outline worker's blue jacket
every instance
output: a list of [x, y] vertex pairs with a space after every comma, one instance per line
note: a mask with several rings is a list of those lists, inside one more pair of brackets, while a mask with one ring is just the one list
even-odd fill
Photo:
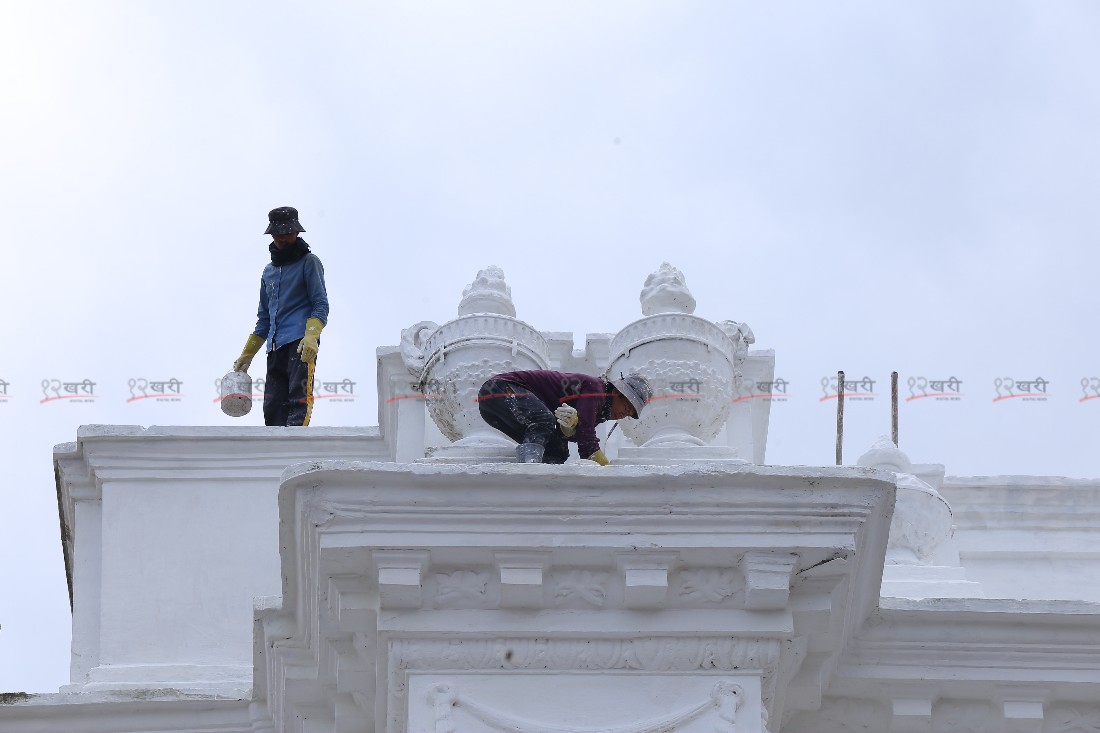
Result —
[[253, 333], [266, 339], [268, 352], [304, 337], [307, 318], [316, 318], [327, 326], [329, 307], [322, 263], [316, 255], [309, 253], [295, 261], [282, 265], [268, 264], [262, 273], [257, 322]]

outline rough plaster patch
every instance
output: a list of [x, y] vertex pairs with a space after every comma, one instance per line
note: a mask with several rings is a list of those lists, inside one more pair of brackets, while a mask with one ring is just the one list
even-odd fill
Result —
[[9, 705], [25, 701], [30, 699], [35, 696], [24, 692], [10, 692], [8, 693], [0, 693], [0, 704], [5, 705]]

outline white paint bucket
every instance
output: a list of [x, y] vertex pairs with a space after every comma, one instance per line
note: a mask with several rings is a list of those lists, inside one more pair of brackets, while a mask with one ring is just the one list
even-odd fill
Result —
[[221, 379], [220, 401], [221, 409], [226, 414], [233, 417], [240, 417], [249, 413], [252, 406], [252, 379], [245, 371], [231, 371]]

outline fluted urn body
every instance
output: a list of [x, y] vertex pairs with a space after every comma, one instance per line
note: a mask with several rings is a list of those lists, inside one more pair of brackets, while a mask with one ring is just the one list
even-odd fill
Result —
[[687, 289], [682, 272], [665, 262], [662, 267], [648, 277], [640, 297], [644, 318], [627, 325], [611, 341], [608, 373], [612, 378], [635, 371], [650, 380], [655, 394], [638, 419], [621, 421], [623, 433], [639, 447], [696, 447], [711, 444], [728, 419], [735, 380], [739, 378], [752, 336], [746, 325], [733, 322], [715, 323], [694, 315], [695, 300]]
[[443, 435], [460, 448], [512, 448], [514, 442], [488, 426], [479, 414], [478, 393], [483, 383], [494, 374], [510, 371], [548, 368], [549, 356], [547, 342], [540, 332], [528, 324], [515, 318], [508, 287], [499, 268], [491, 267], [480, 271], [474, 282], [466, 288], [459, 310], [459, 317], [441, 325], [422, 321], [402, 333], [402, 351], [406, 366], [416, 379], [419, 390], [425, 398], [429, 414]]
[[531, 326], [512, 317], [495, 314], [482, 313], [461, 317], [440, 326], [425, 341], [426, 359], [421, 382], [430, 415], [444, 436], [460, 445], [488, 446], [511, 445], [511, 441], [488, 426], [479, 414], [478, 392], [483, 383], [494, 374], [515, 370], [546, 369], [549, 362], [547, 344], [541, 334]]
[[625, 420], [621, 423], [624, 434], [638, 446], [700, 446], [710, 444], [727, 420], [732, 399], [735, 368], [735, 344], [716, 324], [690, 314], [666, 313], [647, 317], [626, 326], [611, 341], [609, 375], [616, 378], [620, 374], [636, 372], [646, 377], [655, 391], [653, 397], [638, 420]]

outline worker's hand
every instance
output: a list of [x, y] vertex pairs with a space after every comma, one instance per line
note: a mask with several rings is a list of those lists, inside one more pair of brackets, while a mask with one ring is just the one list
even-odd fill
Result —
[[593, 461], [602, 466], [606, 466], [611, 463], [602, 450], [598, 450], [587, 458]]
[[571, 406], [567, 405], [562, 405], [557, 408], [554, 413], [562, 432], [566, 437], [570, 437], [574, 435], [579, 419], [577, 410]]
[[263, 345], [265, 341], [264, 337], [254, 334], [250, 334], [243, 349], [241, 354], [233, 364], [233, 371], [247, 372], [255, 355]]
[[298, 346], [297, 352], [300, 356], [302, 361], [307, 364], [314, 364], [318, 351], [318, 343], [319, 337], [324, 325], [318, 318], [309, 318], [306, 323], [305, 333]]

